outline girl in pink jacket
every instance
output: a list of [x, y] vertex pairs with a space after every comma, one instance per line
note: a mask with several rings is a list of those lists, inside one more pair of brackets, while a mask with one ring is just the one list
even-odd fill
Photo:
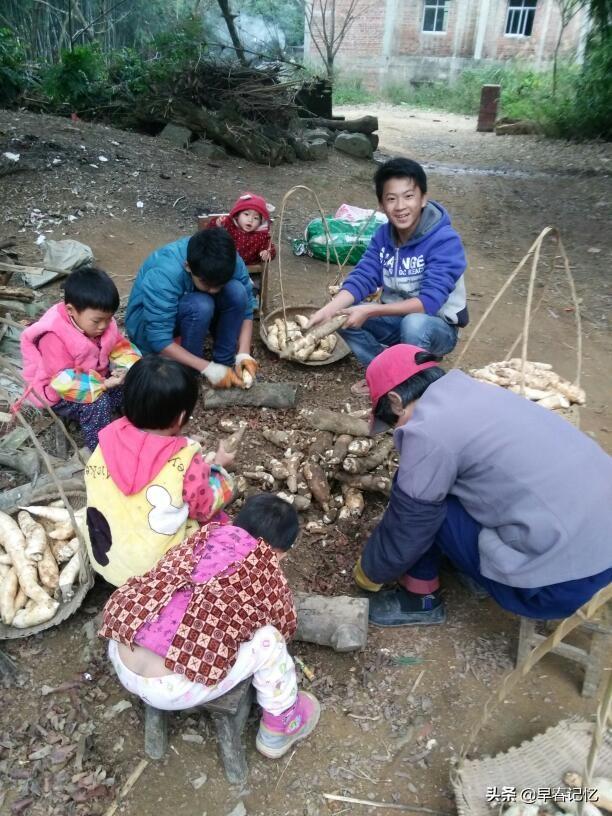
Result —
[[98, 432], [112, 421], [112, 413], [121, 410], [124, 377], [127, 370], [140, 356], [138, 350], [121, 334], [113, 317], [119, 306], [119, 294], [113, 280], [103, 271], [92, 266], [74, 271], [66, 280], [64, 291], [64, 303], [55, 304], [39, 320], [24, 331], [21, 337], [23, 376], [27, 386], [24, 397], [38, 407], [48, 403], [59, 416], [76, 420], [82, 429], [87, 447], [93, 452], [98, 443]]

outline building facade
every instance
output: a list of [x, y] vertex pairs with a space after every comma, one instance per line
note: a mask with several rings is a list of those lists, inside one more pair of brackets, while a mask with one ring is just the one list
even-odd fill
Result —
[[[517, 59], [540, 70], [550, 66], [559, 34], [561, 17], [556, 0], [376, 0], [372, 3], [361, 0], [355, 20], [338, 52], [335, 63], [345, 76], [358, 76], [369, 88], [379, 88], [388, 83], [454, 80], [465, 68]], [[560, 52], [563, 57], [582, 60], [588, 27], [588, 13], [582, 8], [564, 31]], [[317, 49], [305, 30], [305, 58], [317, 63], [318, 59]], [[341, 20], [351, 0], [336, 0], [336, 20]]]

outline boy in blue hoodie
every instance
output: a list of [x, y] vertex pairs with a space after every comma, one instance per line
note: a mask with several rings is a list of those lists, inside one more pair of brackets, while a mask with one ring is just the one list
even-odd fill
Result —
[[[451, 225], [449, 215], [439, 203], [428, 201], [426, 173], [417, 162], [404, 158], [394, 158], [379, 167], [374, 177], [377, 199], [388, 220], [375, 233], [363, 257], [345, 280], [339, 293], [325, 306], [312, 316], [310, 326], [325, 322], [341, 311], [348, 316], [341, 333], [357, 358], [365, 367], [386, 347], [401, 343], [418, 346], [438, 356], [446, 355], [457, 345], [458, 329], [468, 323], [464, 276], [466, 258], [460, 237]], [[381, 287], [382, 291], [380, 302], [363, 302]]]

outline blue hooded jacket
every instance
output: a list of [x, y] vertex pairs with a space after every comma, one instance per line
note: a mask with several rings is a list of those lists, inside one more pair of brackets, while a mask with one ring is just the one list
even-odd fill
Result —
[[448, 214], [440, 204], [431, 200], [424, 208], [415, 234], [403, 246], [397, 246], [393, 226], [389, 223], [382, 225], [376, 232], [362, 258], [346, 279], [342, 287], [353, 295], [355, 303], [359, 303], [382, 287], [381, 303], [389, 303], [416, 297], [421, 301], [426, 314], [441, 317], [451, 324], [461, 327], [467, 325], [468, 319], [464, 274], [467, 264], [461, 239], [452, 226]]
[[[186, 294], [194, 292], [195, 288], [190, 275], [185, 268], [189, 238], [187, 237], [166, 245], [153, 252], [145, 261], [139, 271], [130, 294], [125, 319], [125, 324], [129, 337], [143, 353], [158, 353], [173, 342], [179, 301]], [[256, 302], [252, 284], [243, 260], [237, 254], [235, 271], [232, 278], [243, 284], [247, 293], [247, 306], [243, 319], [247, 320], [252, 319]]]

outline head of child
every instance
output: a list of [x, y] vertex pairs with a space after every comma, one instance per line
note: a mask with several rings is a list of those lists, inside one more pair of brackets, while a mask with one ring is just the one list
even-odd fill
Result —
[[438, 366], [439, 358], [421, 348], [407, 344], [397, 344], [386, 349], [371, 362], [366, 371], [366, 380], [371, 397], [372, 411], [370, 423], [372, 434], [380, 433], [392, 428], [400, 427], [411, 419], [417, 400], [421, 398], [429, 386], [445, 375], [445, 371]]
[[232, 277], [234, 273], [236, 264], [236, 249], [233, 239], [226, 230], [220, 227], [213, 228], [199, 231], [189, 239], [185, 267], [191, 278], [195, 288], [202, 292], [210, 294], [217, 294]]
[[175, 361], [151, 354], [144, 357], [132, 366], [125, 377], [123, 402], [125, 415], [130, 422], [137, 428], [160, 435], [169, 436], [178, 436], [189, 420], [197, 402], [199, 391], [199, 381], [195, 371]]
[[119, 306], [120, 299], [117, 287], [107, 273], [95, 267], [84, 267], [74, 271], [67, 277], [64, 287], [64, 301], [67, 312], [73, 322], [87, 337], [94, 338], [100, 337], [106, 330]]
[[269, 494], [257, 494], [246, 499], [245, 503], [233, 521], [233, 525], [247, 531], [253, 538], [262, 539], [270, 546], [279, 560], [283, 559], [297, 539], [299, 528], [299, 522], [298, 515], [294, 507], [282, 499]]
[[265, 199], [252, 193], [245, 193], [235, 202], [230, 211], [229, 215], [241, 230], [248, 233], [257, 231], [262, 225], [269, 222], [270, 216]]
[[407, 240], [416, 230], [423, 210], [427, 203], [427, 177], [421, 165], [412, 160], [402, 157], [389, 160], [379, 167], [374, 176], [375, 189], [380, 206], [402, 240]]

